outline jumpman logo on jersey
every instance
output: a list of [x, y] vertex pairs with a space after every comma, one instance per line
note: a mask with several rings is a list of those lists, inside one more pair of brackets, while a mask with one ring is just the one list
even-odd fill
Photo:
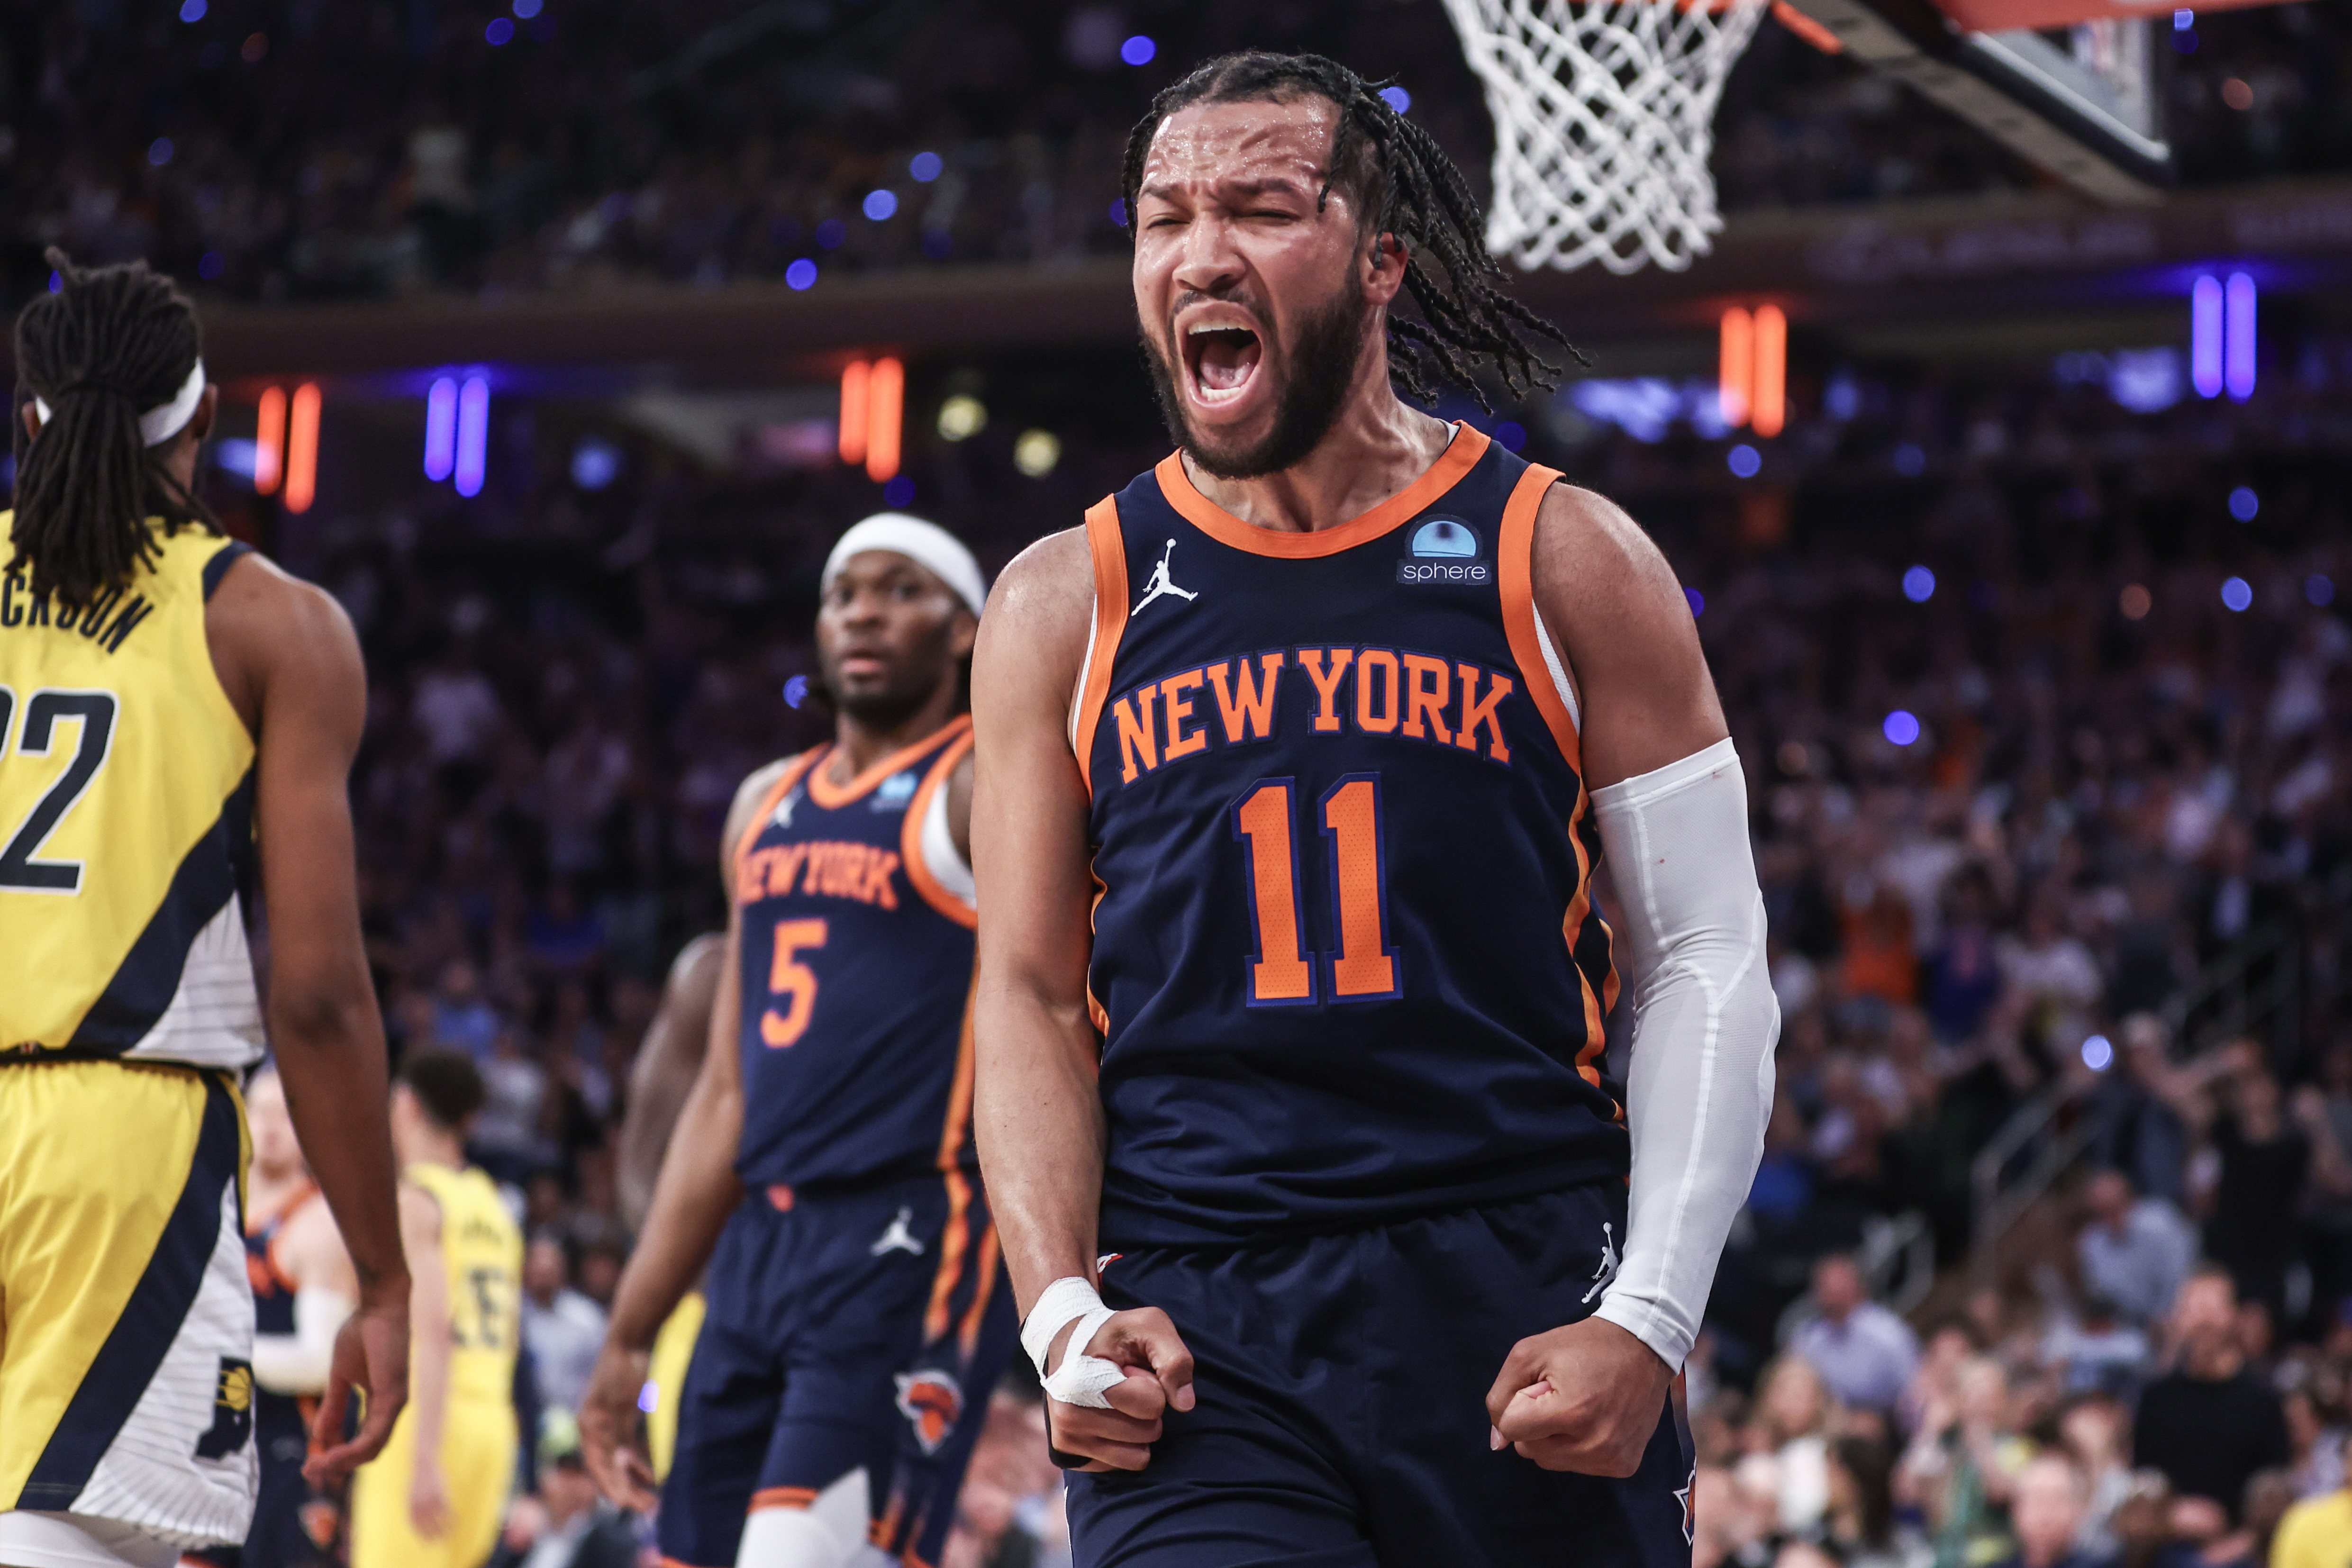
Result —
[[791, 828], [793, 812], [803, 795], [803, 787], [796, 783], [775, 809], [771, 817], [771, 824], [787, 830]]
[[1595, 1281], [1580, 1300], [1587, 1304], [1615, 1278], [1620, 1265], [1620, 1259], [1613, 1244], [1613, 1226], [1604, 1221], [1603, 1228], [1604, 1236], [1601, 1258], [1592, 1277]]
[[890, 1225], [870, 1249], [870, 1254], [877, 1257], [893, 1250], [901, 1250], [919, 1256], [925, 1252], [925, 1245], [910, 1231], [911, 1207], [901, 1207]]
[[1197, 599], [1197, 592], [1176, 586], [1171, 578], [1171, 559], [1176, 540], [1171, 538], [1160, 559], [1147, 583], [1147, 591], [1130, 612], [1131, 620], [1156, 599], [1164, 595], [1171, 595], [1189, 601]]

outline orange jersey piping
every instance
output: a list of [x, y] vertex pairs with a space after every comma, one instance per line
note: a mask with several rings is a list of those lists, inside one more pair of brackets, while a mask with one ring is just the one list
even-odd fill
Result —
[[1531, 465], [1516, 486], [1504, 510], [1496, 552], [1498, 588], [1507, 640], [1529, 696], [1534, 702], [1570, 767], [1580, 773], [1580, 747], [1577, 727], [1551, 678], [1537, 629], [1537, 613], [1533, 593], [1532, 553], [1536, 518], [1549, 486], [1562, 477], [1557, 471]]
[[941, 884], [929, 868], [922, 849], [923, 828], [935, 796], [946, 786], [956, 767], [971, 749], [973, 741], [969, 717], [962, 719], [963, 732], [945, 748], [926, 775], [908, 808], [902, 835], [902, 865], [911, 886], [936, 911], [969, 929], [976, 927], [976, 911]]
[[[1579, 1074], [1596, 1088], [1601, 1087], [1598, 1061], [1605, 1046], [1605, 1013], [1616, 989], [1612, 974], [1607, 1001], [1596, 992], [1575, 953], [1582, 929], [1591, 914], [1592, 865], [1579, 831], [1591, 802], [1580, 775], [1580, 736], [1554, 681], [1538, 634], [1533, 582], [1534, 529], [1544, 497], [1561, 476], [1556, 471], [1532, 465], [1515, 487], [1506, 506], [1497, 547], [1498, 587], [1507, 643], [1527, 690], [1570, 767], [1578, 770], [1578, 793], [1566, 830], [1578, 869], [1578, 888], [1563, 917], [1562, 935], [1577, 976], [1587, 1039], [1574, 1064]], [[1622, 1106], [1612, 1106], [1619, 1121], [1623, 1118]]]
[[[971, 721], [967, 714], [952, 719], [941, 728], [874, 762], [845, 786], [831, 785], [821, 767], [808, 774], [809, 799], [822, 810], [837, 810], [856, 801], [895, 773], [902, 770], [938, 747], [968, 731]], [[827, 760], [838, 747], [830, 744], [822, 752]]]
[[737, 843], [732, 848], [734, 873], [729, 891], [730, 901], [737, 901], [741, 880], [741, 870], [745, 855], [756, 841], [763, 826], [790, 789], [808, 773], [831, 747], [819, 747], [803, 753], [788, 762], [747, 822]]
[[1087, 511], [1085, 521], [1092, 559], [1095, 597], [1094, 628], [1072, 728], [1073, 746], [1083, 782], [1091, 800], [1091, 756], [1100, 716], [1108, 697], [1116, 657], [1126, 622], [1129, 595], [1124, 542], [1118, 524], [1116, 497], [1108, 496]]
[[1256, 527], [1235, 517], [1201, 494], [1186, 472], [1180, 455], [1172, 454], [1157, 465], [1155, 474], [1166, 500], [1189, 522], [1223, 544], [1252, 554], [1287, 559], [1309, 559], [1328, 556], [1377, 538], [1430, 507], [1470, 472], [1487, 450], [1489, 438], [1468, 425], [1457, 424], [1448, 445], [1433, 465], [1404, 489], [1364, 513], [1332, 528], [1300, 533]]

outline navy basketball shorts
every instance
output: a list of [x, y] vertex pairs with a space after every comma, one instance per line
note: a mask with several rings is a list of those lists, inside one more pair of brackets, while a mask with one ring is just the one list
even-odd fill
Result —
[[978, 1178], [959, 1172], [821, 1193], [754, 1192], [727, 1222], [708, 1274], [708, 1312], [680, 1390], [676, 1454], [661, 1496], [656, 1534], [664, 1561], [688, 1568], [732, 1568], [748, 1512], [764, 1507], [805, 1507], [828, 1486], [863, 1467], [875, 1512], [871, 1540], [894, 1556], [934, 1563], [954, 1521], [954, 1501], [996, 1382], [1017, 1343], [1017, 1316]]
[[1691, 1448], [1671, 1400], [1635, 1476], [1622, 1480], [1545, 1471], [1509, 1449], [1492, 1451], [1485, 1397], [1516, 1342], [1591, 1314], [1625, 1236], [1625, 1191], [1613, 1182], [1353, 1231], [1236, 1249], [1161, 1249], [1119, 1254], [1102, 1270], [1101, 1296], [1114, 1309], [1158, 1306], [1168, 1312], [1196, 1358], [1196, 1407], [1171, 1413], [1142, 1473], [1071, 1473], [1068, 1497], [1076, 1568], [1689, 1568]]

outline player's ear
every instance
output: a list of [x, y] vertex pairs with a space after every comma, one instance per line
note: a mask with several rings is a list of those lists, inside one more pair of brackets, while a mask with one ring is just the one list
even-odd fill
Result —
[[1364, 257], [1363, 285], [1366, 295], [1375, 304], [1385, 304], [1394, 298], [1402, 286], [1409, 252], [1404, 243], [1391, 232], [1383, 231], [1379, 235]]

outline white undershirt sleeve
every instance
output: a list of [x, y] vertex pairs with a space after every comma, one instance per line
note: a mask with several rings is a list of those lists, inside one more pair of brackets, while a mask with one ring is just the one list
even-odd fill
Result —
[[1632, 1147], [1629, 1225], [1620, 1267], [1597, 1312], [1639, 1337], [1678, 1371], [1696, 1337], [1722, 1248], [1755, 1178], [1772, 1100], [1780, 1016], [1766, 961], [1766, 919], [1750, 843], [1744, 777], [1729, 738], [1672, 765], [1595, 791], [1593, 804], [1622, 912], [1624, 968], [1632, 986], [1633, 1018], [1626, 1108]]
[[294, 1333], [255, 1335], [252, 1364], [255, 1380], [263, 1388], [278, 1393], [300, 1396], [322, 1393], [329, 1379], [335, 1338], [343, 1322], [354, 1312], [354, 1303], [340, 1292], [317, 1285], [298, 1289], [293, 1302]]

